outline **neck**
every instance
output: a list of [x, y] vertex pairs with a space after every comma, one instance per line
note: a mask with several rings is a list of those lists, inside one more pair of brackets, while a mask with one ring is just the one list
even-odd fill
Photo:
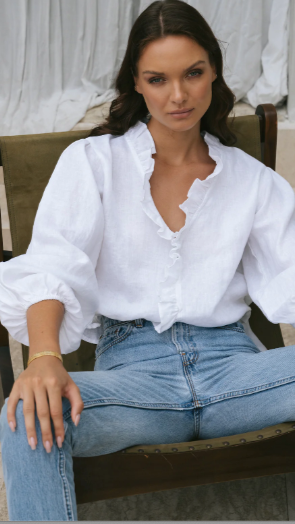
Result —
[[200, 133], [200, 121], [193, 127], [186, 131], [175, 131], [162, 124], [158, 121], [151, 117], [147, 125], [155, 143], [156, 152], [158, 152], [153, 156], [162, 162], [170, 165], [179, 167], [194, 162], [201, 162], [208, 153], [207, 147]]

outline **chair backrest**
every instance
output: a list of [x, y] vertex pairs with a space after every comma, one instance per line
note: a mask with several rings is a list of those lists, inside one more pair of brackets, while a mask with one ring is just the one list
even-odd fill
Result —
[[[12, 256], [18, 256], [25, 253], [30, 242], [35, 215], [44, 190], [59, 158], [64, 149], [76, 140], [86, 138], [89, 134], [89, 130], [82, 131], [40, 134], [0, 137], [0, 148], [3, 168], [12, 241]], [[257, 115], [234, 117], [228, 120], [237, 137], [236, 146], [261, 161], [260, 119]], [[79, 350], [64, 356], [65, 367], [70, 371], [93, 370], [94, 364], [94, 353], [95, 345], [82, 341]], [[268, 348], [284, 346], [279, 326], [270, 323], [258, 309], [259, 322], [254, 323], [255, 329], [250, 325], [258, 337]], [[28, 348], [23, 346], [24, 367], [27, 363]], [[264, 327], [261, 331], [261, 321]]]

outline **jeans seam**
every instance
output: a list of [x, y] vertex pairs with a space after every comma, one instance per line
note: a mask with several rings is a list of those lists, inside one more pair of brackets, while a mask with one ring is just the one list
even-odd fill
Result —
[[188, 366], [191, 364], [195, 364], [197, 362], [199, 355], [197, 351], [195, 350], [193, 351], [191, 351], [192, 354], [193, 352], [195, 356], [192, 358], [188, 360], [189, 359], [185, 359], [185, 364], [183, 365]]
[[[181, 351], [180, 354], [181, 359], [183, 366], [183, 370], [188, 383], [189, 389], [192, 396], [193, 401], [193, 405], [198, 407], [199, 405], [196, 395], [192, 380], [191, 379], [190, 373], [188, 370], [188, 364], [186, 360], [186, 356], [185, 352]], [[177, 337], [173, 336], [175, 335], [175, 328], [173, 324], [172, 327], [172, 332], [171, 334], [173, 343], [175, 344], [176, 348], [178, 348], [178, 346]]]
[[[84, 401], [84, 409], [87, 409], [101, 405], [119, 405], [136, 407], [150, 409], [170, 409], [181, 410], [185, 409], [189, 410], [195, 407], [192, 401], [184, 403], [181, 405], [176, 403], [172, 404], [166, 403], [150, 403], [138, 402], [115, 399], [109, 398], [111, 399], [95, 399], [88, 401]], [[65, 420], [70, 419], [71, 417], [71, 407], [63, 415]]]
[[[184, 371], [187, 377], [188, 381], [190, 385], [193, 401], [195, 407], [199, 407], [199, 403], [195, 392], [194, 386], [192, 381], [188, 364], [185, 363], [184, 366]], [[182, 359], [185, 360], [185, 359], [186, 358]]]
[[213, 403], [221, 401], [239, 397], [254, 394], [263, 391], [286, 384], [291, 383], [295, 381], [295, 376], [294, 376], [283, 379], [281, 379], [275, 382], [272, 382], [251, 388], [229, 392], [218, 395], [213, 396], [207, 399], [200, 400], [201, 406], [206, 406]]
[[194, 423], [195, 433], [195, 437], [196, 441], [199, 437], [200, 427], [200, 408], [194, 408]]
[[66, 478], [65, 465], [65, 454], [63, 450], [58, 448], [59, 458], [59, 470], [60, 476], [62, 480], [63, 488], [64, 502], [66, 507], [67, 519], [68, 520], [74, 520], [74, 516], [71, 497], [70, 490], [67, 477]]

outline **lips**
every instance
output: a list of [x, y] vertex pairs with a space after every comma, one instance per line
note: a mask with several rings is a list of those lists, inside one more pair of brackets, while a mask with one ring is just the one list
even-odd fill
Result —
[[189, 112], [193, 110], [193, 108], [189, 109], [186, 109], [178, 111], [172, 112], [169, 114], [181, 114]]

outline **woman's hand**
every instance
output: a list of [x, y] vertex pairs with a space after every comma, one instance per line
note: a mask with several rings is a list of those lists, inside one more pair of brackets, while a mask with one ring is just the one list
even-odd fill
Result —
[[78, 424], [84, 405], [80, 394], [80, 390], [63, 366], [62, 362], [54, 356], [43, 356], [33, 360], [29, 365], [19, 376], [15, 382], [8, 400], [7, 407], [7, 418], [12, 431], [15, 431], [16, 424], [15, 415], [16, 406], [20, 398], [23, 400], [23, 410], [29, 446], [35, 450], [37, 443], [37, 439], [35, 425], [35, 403], [38, 418], [40, 422], [43, 444], [47, 452], [50, 453], [53, 443], [53, 436], [51, 430], [50, 415], [53, 421], [56, 440], [60, 448], [64, 439], [64, 431], [62, 407], [62, 397], [68, 398], [71, 404], [71, 417], [76, 426]]

